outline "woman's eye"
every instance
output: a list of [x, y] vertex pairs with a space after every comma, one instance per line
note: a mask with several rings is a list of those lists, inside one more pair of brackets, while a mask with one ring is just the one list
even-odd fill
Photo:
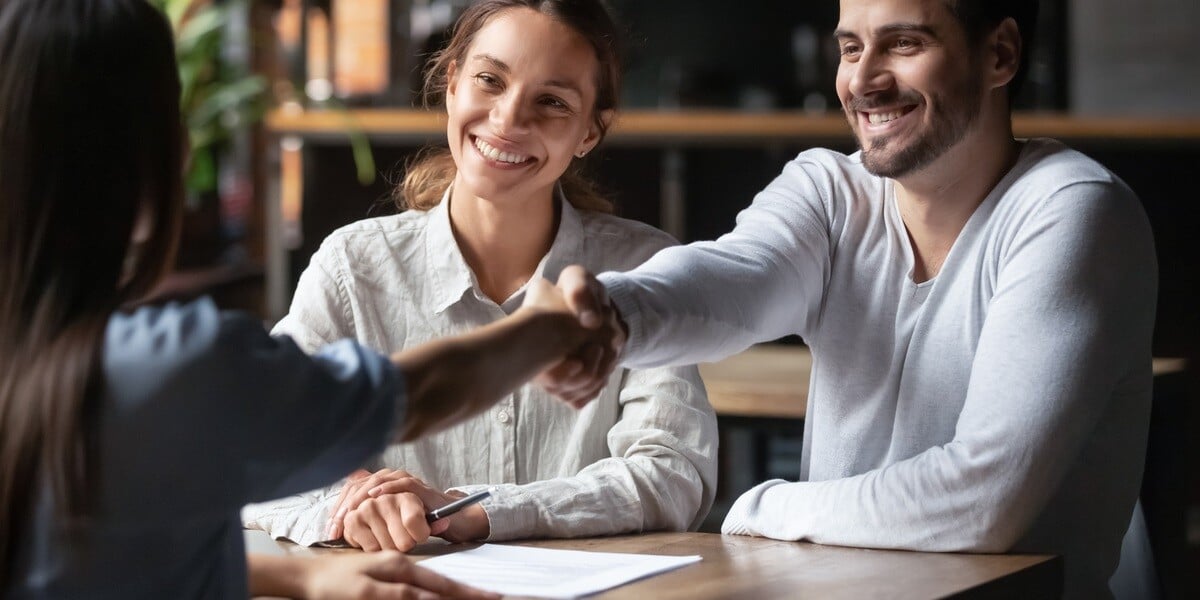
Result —
[[499, 87], [500, 81], [493, 75], [486, 73], [481, 73], [476, 75], [475, 74], [475, 79], [482, 87], [492, 88]]
[[547, 97], [542, 99], [542, 104], [549, 107], [561, 110], [569, 109], [569, 105], [557, 98], [551, 97]]

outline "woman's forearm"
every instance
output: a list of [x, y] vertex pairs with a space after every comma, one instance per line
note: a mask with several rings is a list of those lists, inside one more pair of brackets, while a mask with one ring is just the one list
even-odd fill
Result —
[[247, 560], [249, 591], [251, 596], [274, 596], [292, 598], [304, 597], [304, 585], [305, 571], [302, 557], [282, 556], [248, 553]]
[[583, 342], [588, 334], [569, 313], [523, 308], [512, 315], [463, 335], [434, 341], [394, 354], [391, 359], [403, 372], [407, 388], [406, 420], [398, 436], [403, 441], [412, 440], [424, 434], [442, 429], [485, 410], [542, 371], [560, 361]]

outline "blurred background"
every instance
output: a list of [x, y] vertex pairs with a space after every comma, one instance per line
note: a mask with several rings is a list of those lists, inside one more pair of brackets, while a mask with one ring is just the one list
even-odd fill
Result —
[[[412, 153], [426, 144], [444, 143], [444, 127], [435, 115], [416, 108], [424, 58], [445, 42], [448, 29], [470, 0], [150, 0], [168, 13], [177, 32], [184, 107], [193, 147], [184, 242], [175, 272], [157, 293], [158, 299], [184, 299], [210, 293], [224, 307], [248, 310], [270, 323], [285, 313], [295, 281], [320, 241], [335, 228], [358, 219], [395, 212], [387, 195]], [[1102, 162], [1128, 182], [1141, 198], [1155, 230], [1161, 281], [1154, 354], [1169, 361], [1156, 379], [1152, 433], [1143, 494], [1166, 597], [1195, 597], [1200, 591], [1200, 503], [1198, 391], [1200, 242], [1196, 241], [1193, 180], [1200, 158], [1200, 67], [1192, 58], [1200, 5], [1193, 0], [1043, 0], [1029, 82], [1017, 103], [1017, 135], [1057, 137]], [[734, 218], [796, 153], [815, 145], [853, 151], [832, 87], [838, 57], [830, 35], [837, 22], [837, 3], [778, 0], [610, 0], [628, 35], [624, 111], [615, 131], [590, 160], [590, 169], [618, 205], [619, 214], [658, 226], [685, 242], [712, 238], [732, 228]], [[796, 478], [802, 420], [793, 418], [758, 419], [723, 415], [724, 446], [722, 496], [706, 529], [718, 525], [728, 500], [761, 476]], [[735, 462], [749, 460], [750, 471], [738, 471]]]

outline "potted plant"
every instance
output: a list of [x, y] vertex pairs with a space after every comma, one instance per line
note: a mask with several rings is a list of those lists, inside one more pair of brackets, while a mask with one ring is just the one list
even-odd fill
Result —
[[176, 35], [176, 54], [181, 85], [181, 109], [190, 142], [190, 156], [185, 177], [188, 207], [178, 263], [181, 268], [211, 265], [219, 259], [225, 245], [218, 192], [219, 166], [237, 135], [261, 120], [267, 105], [267, 83], [264, 77], [248, 73], [244, 65], [229, 59], [227, 37], [229, 24], [244, 5], [240, 1], [219, 2], [211, 0], [148, 0], [166, 15]]

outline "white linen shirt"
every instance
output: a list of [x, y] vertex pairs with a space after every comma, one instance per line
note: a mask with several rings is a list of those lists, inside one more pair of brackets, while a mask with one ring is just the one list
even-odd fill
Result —
[[[392, 445], [367, 469], [402, 468], [436, 488], [469, 491], [496, 484], [499, 492], [482, 503], [490, 521], [490, 541], [528, 537], [574, 537], [660, 529], [695, 529], [708, 512], [715, 492], [717, 435], [716, 420], [695, 366], [616, 371], [599, 397], [577, 412], [535, 386], [524, 386], [486, 412], [462, 424], [412, 443]], [[300, 279], [289, 313], [272, 332], [291, 336], [302, 349], [316, 349], [333, 340], [351, 337], [383, 353], [476, 328], [501, 318], [521, 305], [524, 287], [499, 306], [482, 293], [455, 240], [446, 200], [428, 212], [410, 210], [397, 215], [364, 220], [339, 229], [324, 241]], [[554, 280], [568, 264], [582, 264], [595, 271], [631, 269], [674, 241], [651, 226], [602, 214], [578, 211], [560, 198], [561, 218], [556, 237], [534, 276]], [[341, 488], [340, 484], [270, 503], [249, 506], [242, 512], [246, 526], [305, 545], [324, 541], [329, 512]]]

